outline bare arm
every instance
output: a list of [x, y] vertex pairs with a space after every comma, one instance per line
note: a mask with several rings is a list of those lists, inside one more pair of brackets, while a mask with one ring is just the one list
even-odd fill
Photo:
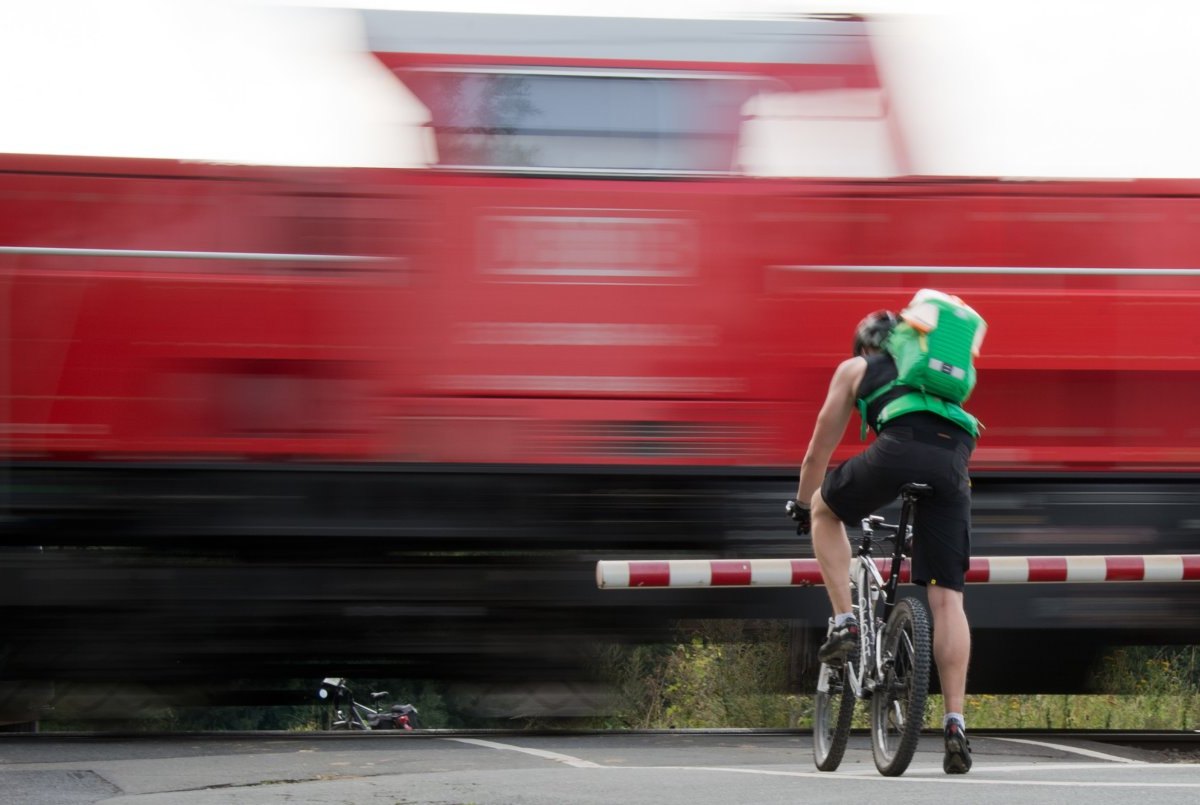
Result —
[[797, 502], [807, 507], [824, 479], [832, 453], [840, 442], [855, 407], [856, 394], [867, 367], [866, 360], [860, 356], [843, 361], [835, 371], [825, 400], [817, 418], [812, 438], [801, 467], [797, 496]]

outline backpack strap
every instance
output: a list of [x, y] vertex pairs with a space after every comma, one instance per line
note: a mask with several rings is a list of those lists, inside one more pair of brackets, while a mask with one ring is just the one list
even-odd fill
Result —
[[881, 427], [888, 421], [907, 414], [922, 411], [927, 411], [944, 418], [966, 431], [974, 438], [978, 438], [982, 426], [978, 419], [957, 404], [936, 396], [918, 391], [914, 391], [889, 402], [880, 413], [876, 426]]
[[865, 397], [861, 397], [857, 399], [857, 407], [861, 418], [860, 440], [865, 441], [867, 437], [869, 423], [867, 419], [867, 409], [870, 404], [887, 392], [900, 385], [898, 379], [889, 382], [878, 388]]

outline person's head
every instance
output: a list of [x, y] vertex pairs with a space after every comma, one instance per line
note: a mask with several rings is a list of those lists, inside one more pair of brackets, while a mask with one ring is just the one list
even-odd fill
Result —
[[864, 317], [856, 327], [853, 346], [853, 355], [856, 357], [880, 351], [884, 342], [898, 322], [898, 318], [895, 313], [889, 310], [877, 310]]

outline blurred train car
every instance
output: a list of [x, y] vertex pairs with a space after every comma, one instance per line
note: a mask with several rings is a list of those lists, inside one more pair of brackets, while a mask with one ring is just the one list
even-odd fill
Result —
[[[4, 609], [39, 616], [5, 628], [8, 676], [200, 678], [234, 662], [248, 674], [293, 675], [300, 666], [342, 662], [393, 674], [498, 678], [569, 675], [589, 641], [661, 636], [675, 617], [795, 618], [808, 638], [824, 619], [824, 595], [812, 590], [597, 593], [590, 564], [598, 557], [807, 555], [781, 513], [831, 374], [865, 311], [902, 305], [923, 286], [962, 294], [990, 323], [973, 409], [987, 426], [975, 456], [976, 554], [1191, 552], [1200, 533], [1200, 432], [1188, 413], [1200, 404], [1200, 345], [1190, 316], [1200, 298], [1200, 183], [1183, 181], [1073, 182], [908, 176], [902, 110], [893, 109], [862, 18], [838, 17], [723, 21], [598, 19], [362, 11], [370, 51], [427, 108], [438, 159], [425, 169], [286, 168], [144, 160], [9, 155], [0, 157], [0, 323], [6, 359], [0, 378], [6, 544], [45, 550], [12, 555]], [[1104, 647], [1123, 642], [1188, 642], [1200, 623], [1190, 586], [1041, 587], [972, 590], [977, 690], [1078, 690]], [[1055, 670], [998, 665], [1014, 639], [1055, 651]], [[843, 459], [861, 448], [855, 429], [836, 454]]]

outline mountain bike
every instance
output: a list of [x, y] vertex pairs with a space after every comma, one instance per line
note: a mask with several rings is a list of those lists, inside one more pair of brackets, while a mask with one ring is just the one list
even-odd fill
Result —
[[[896, 599], [903, 559], [911, 554], [916, 501], [933, 493], [926, 484], [906, 484], [902, 489], [899, 523], [889, 524], [876, 514], [862, 520], [861, 538], [851, 570], [852, 607], [859, 624], [859, 644], [842, 663], [822, 663], [818, 676], [814, 713], [814, 758], [819, 771], [835, 771], [846, 750], [856, 700], [869, 702], [873, 758], [877, 768], [884, 776], [899, 776], [906, 770], [914, 754], [924, 721], [931, 667], [931, 620], [926, 606], [916, 598]], [[876, 543], [893, 541], [890, 570], [886, 582], [872, 557]], [[886, 532], [891, 536], [876, 536], [876, 531]]]
[[380, 702], [390, 694], [386, 691], [370, 692], [369, 695], [377, 707], [371, 707], [356, 701], [344, 678], [324, 678], [317, 694], [320, 699], [330, 701], [333, 707], [333, 716], [329, 727], [334, 730], [381, 730], [396, 729], [412, 731], [418, 728], [417, 719], [418, 711], [412, 704], [398, 704], [386, 709]]

